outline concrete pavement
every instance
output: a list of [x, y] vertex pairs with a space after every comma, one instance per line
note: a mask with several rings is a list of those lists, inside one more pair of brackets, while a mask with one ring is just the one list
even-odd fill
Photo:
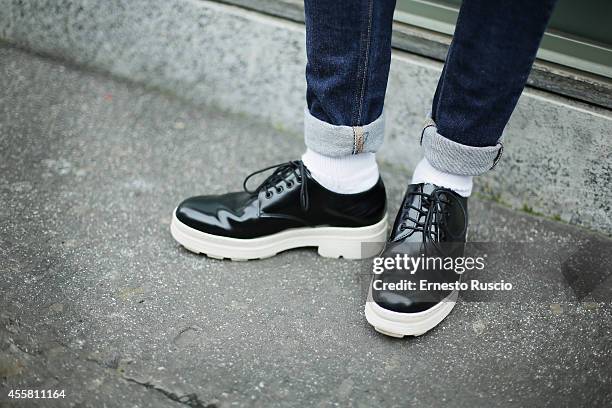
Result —
[[[170, 213], [181, 198], [198, 193], [222, 193], [229, 188], [238, 189], [248, 172], [299, 156], [303, 148], [300, 138], [247, 117], [231, 115], [211, 107], [196, 106], [169, 95], [74, 68], [7, 47], [0, 47], [0, 402], [0, 406], [166, 407], [295, 406], [455, 406], [607, 406], [612, 396], [612, 308], [610, 302], [578, 301], [571, 290], [566, 290], [558, 268], [532, 267], [520, 255], [498, 268], [499, 277], [520, 276], [527, 284], [500, 302], [465, 301], [436, 329], [420, 338], [397, 340], [378, 335], [365, 321], [362, 310], [365, 298], [363, 270], [351, 261], [322, 259], [311, 249], [289, 251], [267, 260], [243, 262], [218, 261], [189, 253], [175, 243], [169, 233]], [[472, 241], [521, 242], [547, 242], [585, 249], [595, 242], [602, 257], [611, 249], [609, 239], [575, 227], [507, 209], [490, 201], [470, 200]], [[397, 210], [408, 177], [383, 162], [391, 215]], [[19, 401], [6, 398], [10, 389], [65, 389], [65, 399]], [[547, 298], [539, 298], [539, 287], [556, 287]], [[600, 287], [609, 288], [610, 280], [602, 280]]]

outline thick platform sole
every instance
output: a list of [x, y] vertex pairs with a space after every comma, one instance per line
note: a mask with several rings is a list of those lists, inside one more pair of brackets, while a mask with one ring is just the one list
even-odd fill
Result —
[[383, 308], [371, 300], [371, 295], [365, 306], [365, 314], [366, 320], [380, 333], [389, 336], [399, 338], [406, 336], [419, 336], [424, 334], [438, 325], [447, 317], [455, 306], [458, 295], [458, 291], [454, 290], [447, 298], [430, 309], [421, 312], [413, 313], [401, 313], [388, 310]]
[[187, 226], [179, 220], [174, 211], [171, 227], [171, 232], [174, 239], [189, 251], [218, 259], [246, 260], [267, 258], [289, 249], [304, 247], [317, 247], [320, 255], [324, 257], [334, 258], [359, 259], [367, 258], [377, 255], [383, 248], [387, 233], [387, 219], [386, 215], [380, 222], [369, 226], [352, 228], [338, 227], [311, 227], [291, 229], [267, 236], [250, 239], [239, 239], [213, 235], [205, 233]]

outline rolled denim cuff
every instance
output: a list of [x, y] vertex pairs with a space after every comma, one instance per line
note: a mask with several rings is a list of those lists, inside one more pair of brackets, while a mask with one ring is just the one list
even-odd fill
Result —
[[444, 137], [437, 132], [437, 126], [430, 118], [425, 124], [421, 137], [421, 145], [424, 151], [424, 155], [432, 166], [439, 170], [452, 174], [473, 176], [482, 174], [495, 167], [502, 155], [503, 151], [503, 146], [501, 138], [495, 146], [478, 147], [461, 144]]
[[307, 147], [320, 154], [331, 157], [336, 157], [368, 152], [376, 152], [382, 145], [384, 137], [384, 112], [374, 121], [369, 124], [362, 126], [343, 126], [333, 125], [320, 120], [312, 115], [306, 108], [305, 110], [304, 127], [305, 143]]

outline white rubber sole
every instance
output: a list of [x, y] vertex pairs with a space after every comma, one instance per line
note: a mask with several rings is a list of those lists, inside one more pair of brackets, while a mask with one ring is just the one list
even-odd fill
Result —
[[317, 247], [320, 255], [324, 257], [334, 258], [359, 259], [367, 258], [377, 255], [382, 249], [386, 240], [387, 230], [387, 215], [379, 222], [370, 226], [353, 228], [333, 227], [295, 228], [264, 237], [249, 239], [238, 239], [208, 234], [192, 228], [178, 220], [175, 209], [171, 225], [171, 232], [174, 239], [189, 251], [200, 254], [204, 254], [212, 258], [221, 259], [227, 258], [238, 261], [271, 257], [282, 251], [302, 247]]
[[424, 334], [435, 327], [447, 317], [455, 306], [459, 291], [455, 290], [442, 302], [429, 309], [422, 312], [412, 313], [401, 313], [388, 310], [383, 308], [371, 300], [371, 292], [368, 297], [368, 301], [365, 306], [365, 314], [366, 320], [380, 333], [389, 336], [399, 338], [406, 336], [419, 336]]

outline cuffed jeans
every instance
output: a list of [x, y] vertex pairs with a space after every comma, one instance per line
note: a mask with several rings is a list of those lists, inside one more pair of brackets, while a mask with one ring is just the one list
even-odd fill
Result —
[[[484, 173], [496, 164], [502, 153], [501, 136], [526, 82], [540, 42], [556, 0], [463, 0], [453, 38], [434, 96], [431, 114], [420, 136], [424, 155], [434, 167], [453, 174], [476, 175]], [[391, 56], [391, 34], [395, 0], [305, 0], [306, 39], [308, 62], [306, 69], [307, 89], [307, 108], [305, 112], [305, 142], [309, 148], [321, 154], [334, 157], [376, 151], [382, 146], [384, 134], [384, 114], [383, 109]]]

